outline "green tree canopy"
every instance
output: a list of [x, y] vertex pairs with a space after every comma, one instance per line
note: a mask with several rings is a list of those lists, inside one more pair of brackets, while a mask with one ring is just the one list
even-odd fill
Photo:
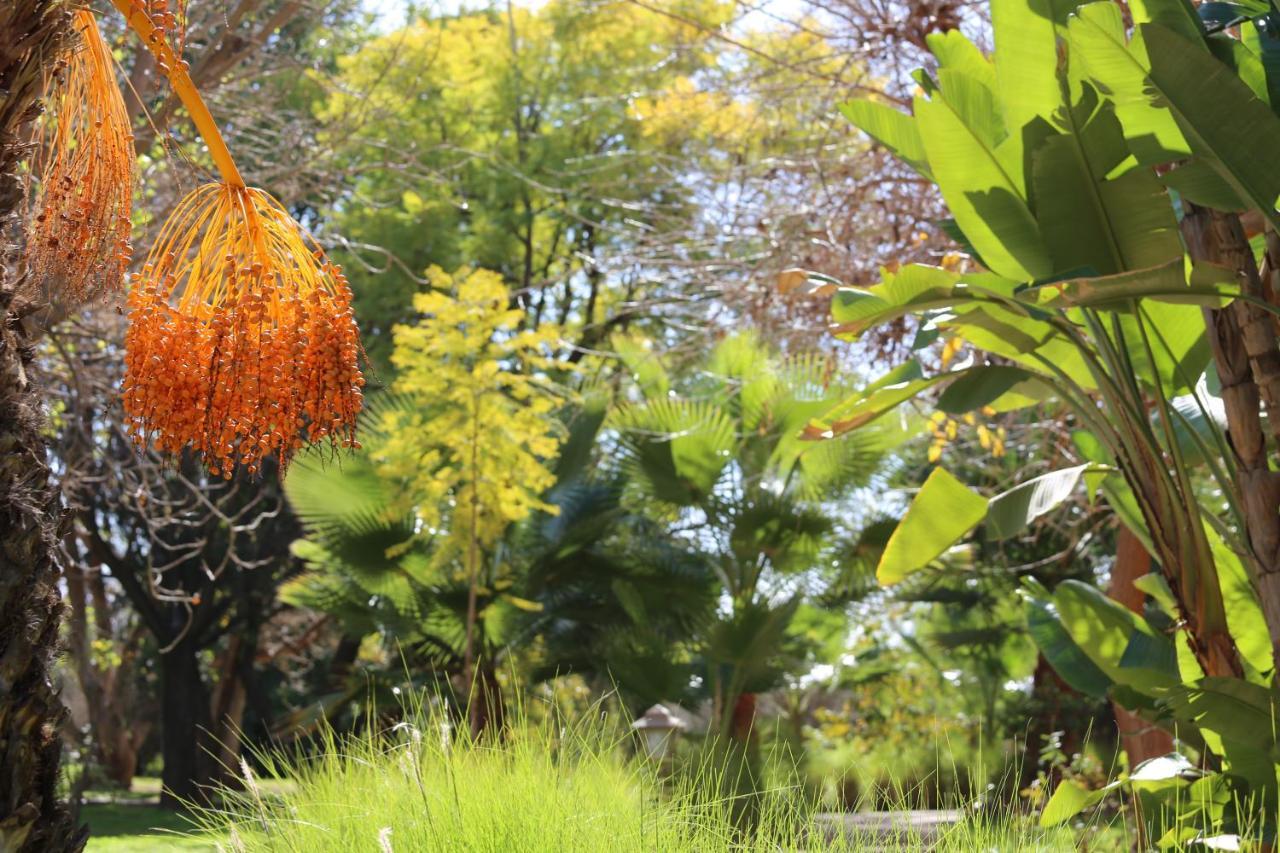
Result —
[[[397, 262], [374, 277], [351, 265], [358, 308], [375, 361], [387, 358], [386, 332], [408, 312], [411, 295], [422, 286], [415, 276], [432, 263], [450, 269], [469, 262], [499, 272], [534, 325], [547, 320], [579, 328], [603, 321], [615, 303], [635, 296], [647, 271], [633, 270], [629, 281], [603, 281], [606, 260], [653, 230], [687, 225], [689, 201], [678, 180], [697, 137], [663, 132], [646, 120], [653, 99], [688, 90], [692, 78], [716, 60], [712, 35], [733, 5], [716, 0], [679, 0], [665, 16], [622, 2], [587, 7], [567, 0], [555, 0], [535, 10], [518, 7], [415, 21], [403, 30], [371, 41], [341, 61], [341, 90], [321, 106], [322, 115], [349, 129], [353, 113], [364, 117], [351, 153], [360, 173], [338, 216], [338, 228], [355, 243], [386, 249]], [[392, 160], [394, 169], [366, 168]], [[681, 119], [698, 122], [696, 111]]]

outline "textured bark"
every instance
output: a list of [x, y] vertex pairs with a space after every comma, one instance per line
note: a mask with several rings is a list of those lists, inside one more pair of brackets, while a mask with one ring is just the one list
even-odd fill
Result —
[[207, 730], [208, 695], [200, 672], [197, 647], [187, 638], [160, 656], [161, 706], [161, 735], [163, 759], [161, 803], [163, 808], [176, 810], [202, 801], [204, 785], [211, 778], [208, 771]]
[[[1107, 592], [1109, 597], [1136, 613], [1142, 614], [1146, 595], [1133, 584], [1136, 580], [1151, 571], [1152, 561], [1141, 542], [1128, 528], [1122, 525], [1117, 535], [1117, 552]], [[1174, 748], [1171, 734], [1113, 702], [1113, 710], [1122, 745], [1127, 755], [1130, 769], [1143, 761], [1171, 753]]]
[[31, 152], [24, 138], [38, 112], [43, 80], [69, 33], [69, 15], [62, 0], [8, 0], [0, 5], [0, 615], [0, 793], [0, 851], [62, 851], [82, 849], [88, 833], [77, 826], [55, 792], [60, 770], [60, 728], [66, 714], [49, 673], [57, 650], [61, 612], [55, 544], [59, 505], [50, 483], [46, 447], [40, 431], [45, 421], [42, 396], [30, 373], [34, 356], [31, 317], [42, 305], [23, 275], [15, 239], [25, 191], [21, 169]]
[[[1264, 309], [1237, 299], [1229, 308], [1205, 311], [1213, 355], [1221, 385], [1230, 442], [1236, 458], [1239, 495], [1252, 551], [1247, 561], [1256, 587], [1275, 653], [1280, 661], [1280, 475], [1269, 468], [1266, 435], [1262, 426], [1261, 405], [1265, 402], [1273, 430], [1280, 430], [1280, 358], [1273, 324]], [[1232, 271], [1244, 293], [1264, 299], [1269, 289], [1264, 286], [1239, 217], [1189, 204], [1181, 227], [1192, 260], [1210, 262]]]

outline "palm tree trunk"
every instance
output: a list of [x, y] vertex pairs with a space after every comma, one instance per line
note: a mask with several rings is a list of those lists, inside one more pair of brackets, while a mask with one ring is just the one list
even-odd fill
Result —
[[44, 418], [43, 398], [30, 373], [34, 353], [30, 317], [42, 302], [24, 276], [14, 236], [23, 207], [24, 187], [21, 168], [31, 152], [25, 136], [36, 114], [44, 79], [70, 30], [68, 12], [62, 0], [8, 0], [0, 5], [0, 615], [0, 797], [0, 850], [64, 852], [83, 848], [88, 832], [77, 826], [55, 792], [60, 770], [60, 730], [65, 713], [49, 672], [57, 650], [61, 609], [55, 543], [58, 502], [50, 483], [45, 443], [41, 434]]

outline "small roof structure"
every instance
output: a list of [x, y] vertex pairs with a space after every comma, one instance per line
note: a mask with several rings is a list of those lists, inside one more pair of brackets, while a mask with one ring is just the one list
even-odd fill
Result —
[[632, 728], [638, 730], [683, 730], [688, 727], [686, 722], [674, 714], [665, 706], [661, 704], [656, 704], [651, 707], [638, 719], [631, 724]]

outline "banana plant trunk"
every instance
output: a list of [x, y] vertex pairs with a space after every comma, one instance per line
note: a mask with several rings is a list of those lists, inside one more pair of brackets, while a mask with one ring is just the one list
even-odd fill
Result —
[[[1270, 469], [1262, 413], [1264, 404], [1272, 432], [1280, 440], [1280, 358], [1273, 319], [1261, 306], [1238, 299], [1222, 310], [1206, 309], [1205, 314], [1214, 361], [1220, 381], [1230, 443], [1236, 457], [1237, 485], [1251, 553], [1243, 556], [1257, 590], [1276, 659], [1280, 661], [1280, 474]], [[1272, 289], [1259, 270], [1240, 216], [1186, 203], [1182, 231], [1192, 261], [1212, 263], [1233, 272], [1245, 296], [1272, 302]], [[1279, 270], [1280, 253], [1272, 254], [1274, 239], [1269, 239], [1267, 279]]]
[[44, 425], [44, 400], [32, 374], [34, 351], [32, 315], [43, 306], [41, 296], [24, 275], [17, 241], [25, 189], [22, 171], [31, 151], [27, 138], [31, 122], [38, 114], [43, 82], [70, 31], [70, 14], [63, 0], [8, 0], [0, 5], [0, 615], [0, 798], [0, 850], [52, 853], [82, 849], [88, 837], [56, 794], [60, 771], [61, 729], [66, 713], [52, 680], [51, 669], [58, 647], [61, 612], [55, 526], [60, 514], [41, 431]]

